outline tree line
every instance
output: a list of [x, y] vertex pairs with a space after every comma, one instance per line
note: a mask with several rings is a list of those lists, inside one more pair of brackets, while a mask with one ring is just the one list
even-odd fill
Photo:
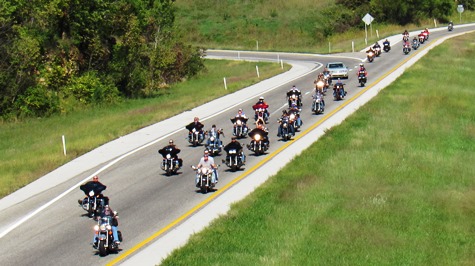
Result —
[[196, 74], [204, 68], [201, 49], [186, 44], [181, 41], [174, 26], [175, 12], [172, 0], [0, 0], [0, 114], [3, 118], [27, 116], [46, 116], [57, 113], [68, 112], [86, 105], [115, 102], [124, 97], [151, 97], [171, 84]]

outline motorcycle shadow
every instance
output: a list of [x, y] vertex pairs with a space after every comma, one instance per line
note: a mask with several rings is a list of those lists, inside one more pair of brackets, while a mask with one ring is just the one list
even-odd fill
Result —
[[[219, 189], [213, 188], [208, 188], [207, 192], [205, 194], [215, 192]], [[199, 194], [203, 194], [201, 191], [201, 189], [197, 188], [196, 190], [195, 188], [195, 193]]]
[[240, 168], [239, 168], [235, 170], [229, 168], [225, 170], [223, 171], [225, 172], [229, 172], [227, 173], [231, 172], [231, 173], [244, 171], [246, 169], [242, 167]]
[[103, 256], [101, 256], [99, 251], [97, 250], [95, 250], [94, 256], [105, 257], [107, 257], [109, 255], [116, 255], [123, 250], [122, 248], [118, 248], [112, 251], [108, 251], [107, 255]]
[[172, 177], [177, 176], [183, 173], [184, 172], [177, 172], [174, 174], [168, 175], [165, 173], [161, 173], [161, 176], [166, 177]]

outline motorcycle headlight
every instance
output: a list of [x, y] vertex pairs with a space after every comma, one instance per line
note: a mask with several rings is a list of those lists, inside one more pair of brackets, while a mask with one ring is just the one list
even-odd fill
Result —
[[229, 149], [229, 154], [236, 154], [236, 150], [234, 149], [230, 150]]
[[99, 231], [99, 225], [95, 225], [94, 227], [94, 231], [97, 231], [95, 232]]
[[95, 194], [93, 190], [92, 190], [88, 193], [90, 197], [93, 197], [94, 195]]
[[101, 224], [100, 227], [101, 232], [102, 231], [106, 230], [106, 225], [105, 224]]
[[254, 137], [255, 140], [258, 141], [262, 138], [261, 137], [260, 134], [256, 134]]
[[106, 225], [106, 229], [109, 230], [111, 230], [111, 225]]
[[167, 154], [166, 157], [167, 159], [171, 159], [171, 155], [169, 154]]
[[317, 83], [317, 87], [320, 88], [322, 88], [324, 86], [324, 82], [322, 81], [318, 81]]
[[211, 136], [210, 139], [210, 141], [214, 141], [215, 137], [214, 139], [214, 136]]
[[369, 56], [373, 56], [373, 52], [369, 52]]
[[209, 170], [208, 168], [202, 168], [202, 174], [204, 175], [208, 174]]
[[236, 121], [237, 125], [241, 126], [242, 125], [242, 121], [240, 120], [238, 120]]
[[291, 114], [290, 117], [291, 120], [294, 120], [295, 118], [295, 114]]

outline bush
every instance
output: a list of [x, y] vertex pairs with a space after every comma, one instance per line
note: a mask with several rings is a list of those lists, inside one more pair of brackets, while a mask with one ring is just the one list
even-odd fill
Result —
[[19, 97], [15, 104], [20, 116], [36, 116], [40, 117], [49, 116], [60, 111], [59, 98], [56, 93], [42, 86], [37, 86], [28, 88], [24, 94]]

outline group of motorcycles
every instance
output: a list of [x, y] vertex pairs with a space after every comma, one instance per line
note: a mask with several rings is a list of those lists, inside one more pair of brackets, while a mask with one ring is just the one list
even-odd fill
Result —
[[422, 44], [429, 39], [429, 35], [430, 35], [429, 31], [426, 27], [421, 33], [416, 36], [418, 37], [414, 37], [411, 43], [409, 41], [409, 34], [406, 30], [403, 34], [403, 53], [406, 55], [410, 53], [412, 47], [413, 50], [417, 50], [420, 46]]
[[107, 187], [99, 182], [90, 181], [80, 186], [80, 189], [87, 195], [82, 199], [78, 200], [79, 205], [87, 212], [87, 216], [95, 220], [96, 224], [94, 227], [94, 232], [95, 238], [92, 244], [94, 248], [98, 250], [100, 256], [105, 256], [110, 253], [116, 253], [119, 249], [119, 243], [122, 242], [122, 235], [120, 231], [117, 231], [118, 239], [114, 239], [113, 235], [112, 226], [114, 226], [114, 219], [118, 218], [118, 213], [114, 212], [110, 215], [104, 215], [104, 210], [109, 206], [109, 198], [102, 194]]

